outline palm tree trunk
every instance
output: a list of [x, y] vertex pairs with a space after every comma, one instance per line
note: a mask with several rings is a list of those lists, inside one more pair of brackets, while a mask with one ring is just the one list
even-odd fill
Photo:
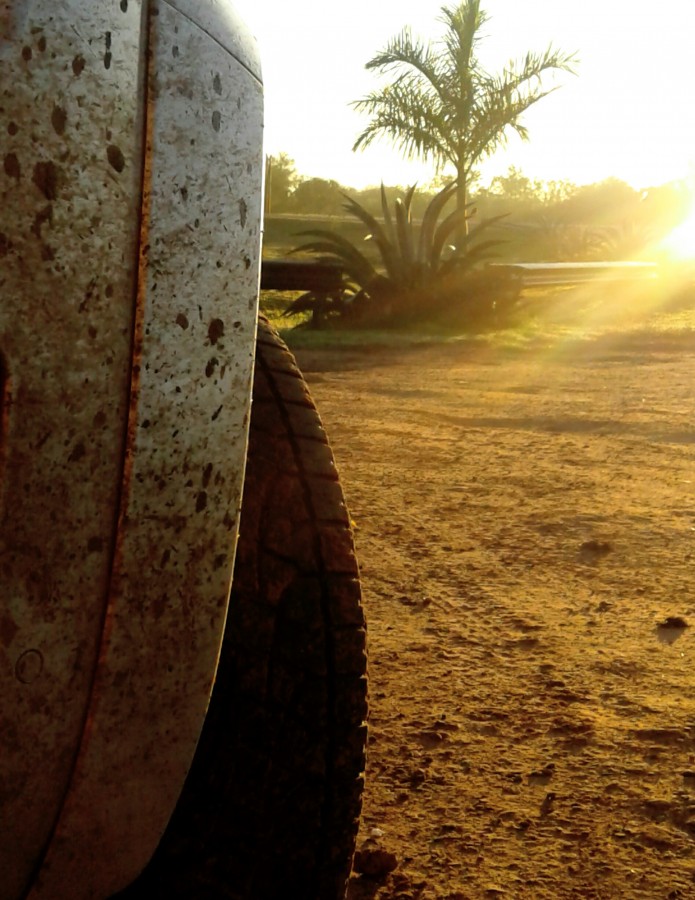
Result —
[[[467, 179], [464, 167], [458, 167], [457, 176], [456, 201], [457, 212], [464, 216], [468, 199]], [[465, 243], [468, 233], [468, 220], [464, 218], [463, 222], [456, 234], [456, 245], [460, 246]]]

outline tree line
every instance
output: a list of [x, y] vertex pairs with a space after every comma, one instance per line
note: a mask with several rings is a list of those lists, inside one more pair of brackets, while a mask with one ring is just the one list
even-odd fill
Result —
[[[578, 185], [568, 180], [549, 180], [531, 179], [511, 165], [505, 174], [495, 177], [487, 187], [472, 185], [469, 198], [475, 210], [475, 218], [481, 219], [503, 214], [512, 222], [535, 224], [541, 226], [558, 225], [596, 227], [652, 227], [657, 231], [670, 229], [685, 215], [689, 201], [686, 186], [679, 181], [638, 190], [621, 180], [613, 177], [592, 184]], [[300, 175], [292, 158], [286, 152], [268, 158], [266, 187], [267, 195], [266, 213], [281, 214], [343, 216], [347, 195], [375, 215], [381, 215], [381, 188], [377, 186], [358, 189], [343, 185], [335, 180]], [[420, 219], [441, 185], [432, 183], [419, 189], [413, 194], [412, 213], [414, 219]], [[392, 185], [384, 188], [390, 203], [403, 193], [404, 186]]]

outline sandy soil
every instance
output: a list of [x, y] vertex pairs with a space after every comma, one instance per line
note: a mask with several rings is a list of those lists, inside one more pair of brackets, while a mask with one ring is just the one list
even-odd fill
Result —
[[581, 339], [564, 332], [513, 346], [480, 338], [396, 349], [296, 351], [331, 437], [355, 525], [370, 632], [371, 732], [361, 845], [396, 854], [393, 873], [352, 878], [352, 900], [409, 898], [695, 898], [695, 332], [650, 327], [610, 328]]

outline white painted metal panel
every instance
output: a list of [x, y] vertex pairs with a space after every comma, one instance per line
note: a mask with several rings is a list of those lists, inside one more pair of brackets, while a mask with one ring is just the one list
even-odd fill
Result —
[[207, 0], [203, 3], [198, 0], [167, 0], [169, 4], [196, 24], [224, 47], [259, 80], [261, 80], [261, 67], [257, 44], [243, 24], [230, 0]]
[[2, 432], [2, 488], [0, 506], [0, 899], [19, 896], [50, 836], [66, 790], [83, 727], [104, 616], [120, 488], [128, 398], [138, 234], [142, 131], [138, 111], [141, 47], [141, 10], [139, 1], [86, 3], [81, 0], [6, 0], [0, 6], [0, 324]]
[[261, 217], [262, 127], [260, 82], [215, 39], [167, 2], [152, 3], [148, 143], [131, 417], [127, 443], [124, 490], [108, 613], [87, 728], [67, 799], [33, 897], [60, 897], [64, 884], [79, 885], [73, 897], [106, 896], [128, 883], [148, 860], [169, 818], [191, 760], [208, 701], [222, 634], [233, 560], [245, 458], [258, 292]]
[[[172, 4], [154, 3], [146, 192], [142, 208], [142, 7], [138, 0], [15, 0], [0, 5], [0, 201], [0, 376], [2, 493], [0, 499], [0, 675], [0, 899], [17, 898], [43, 861], [34, 897], [79, 897], [105, 896], [129, 881], [150, 855], [175, 803], [204, 717], [225, 614], [242, 482], [258, 285], [261, 197], [261, 90], [255, 51], [223, 3], [213, 2], [200, 27]], [[140, 277], [136, 279], [141, 212]]]

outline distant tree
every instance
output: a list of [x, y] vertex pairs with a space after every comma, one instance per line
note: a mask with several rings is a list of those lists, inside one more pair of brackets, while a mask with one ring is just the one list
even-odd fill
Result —
[[476, 197], [476, 203], [491, 204], [494, 209], [505, 209], [509, 213], [517, 217], [535, 218], [540, 215], [545, 216], [548, 208], [572, 197], [581, 189], [570, 181], [545, 181], [538, 179], [530, 179], [514, 166], [510, 166], [505, 175], [500, 175], [493, 178], [488, 189], [480, 192]]
[[523, 140], [528, 139], [528, 132], [521, 120], [523, 112], [555, 89], [542, 90], [542, 74], [552, 70], [572, 71], [574, 56], [558, 52], [551, 47], [539, 54], [529, 53], [517, 64], [510, 61], [501, 74], [493, 75], [483, 69], [474, 51], [482, 38], [481, 30], [488, 17], [480, 7], [480, 0], [465, 0], [456, 6], [441, 8], [441, 20], [445, 27], [443, 39], [435, 45], [421, 43], [407, 27], [366, 64], [366, 68], [394, 79], [352, 105], [372, 118], [356, 140], [353, 149], [368, 147], [377, 137], [387, 137], [408, 156], [433, 161], [439, 169], [451, 164], [457, 174], [457, 209], [462, 213], [466, 208], [471, 179], [476, 165], [506, 142], [509, 131], [515, 131]]
[[552, 215], [559, 223], [602, 226], [617, 224], [638, 214], [641, 201], [641, 194], [626, 183], [616, 178], [608, 178], [603, 181], [578, 187], [570, 195], [554, 204]]
[[491, 193], [498, 194], [510, 200], [521, 201], [527, 201], [533, 199], [538, 199], [535, 183], [514, 166], [510, 166], [506, 174], [502, 176], [497, 176], [493, 178], [490, 186]]
[[[383, 200], [384, 194], [389, 206], [395, 204], [399, 198], [406, 194], [407, 188], [400, 186], [385, 186], [379, 187], [370, 187], [357, 191], [350, 191], [351, 196], [353, 196], [365, 210], [378, 217], [383, 216]], [[430, 202], [438, 191], [448, 184], [445, 180], [435, 188], [430, 187], [427, 189], [415, 191], [412, 195], [410, 209], [411, 217], [415, 220], [422, 219]]]
[[546, 206], [563, 202], [576, 194], [581, 189], [574, 183], [567, 180], [552, 180], [548, 181], [538, 181], [534, 182], [537, 193]]
[[293, 191], [289, 208], [294, 212], [312, 213], [329, 215], [341, 213], [344, 200], [344, 189], [336, 180], [328, 180], [316, 177], [312, 177], [301, 181]]
[[287, 211], [290, 198], [300, 181], [300, 177], [297, 172], [295, 162], [288, 154], [282, 152], [276, 156], [267, 156], [266, 161], [266, 212], [280, 212]]

